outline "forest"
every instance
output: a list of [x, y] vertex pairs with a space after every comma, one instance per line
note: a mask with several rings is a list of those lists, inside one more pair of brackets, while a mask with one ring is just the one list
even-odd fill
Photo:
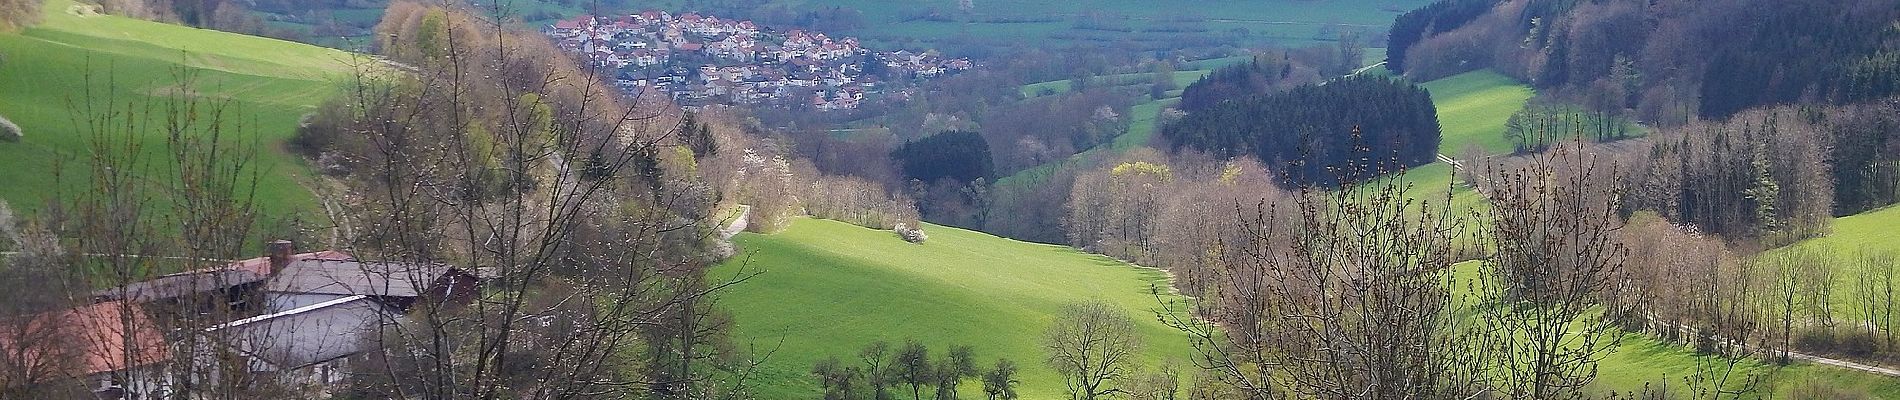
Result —
[[[1380, 77], [1346, 77], [1315, 85], [1302, 86], [1275, 93], [1239, 98], [1215, 104], [1205, 110], [1194, 112], [1161, 129], [1161, 135], [1177, 149], [1188, 148], [1225, 157], [1251, 155], [1284, 174], [1295, 184], [1361, 179], [1349, 176], [1327, 176], [1328, 172], [1363, 153], [1396, 160], [1399, 168], [1418, 166], [1432, 161], [1439, 143], [1439, 122], [1429, 94], [1411, 83]], [[1207, 80], [1223, 79], [1219, 74]], [[1235, 75], [1244, 80], [1248, 75]]]
[[1900, 8], [1892, 1], [1675, 1], [1653, 2], [1619, 1], [1585, 2], [1554, 0], [1492, 2], [1480, 0], [1443, 0], [1400, 16], [1394, 24], [1388, 49], [1390, 68], [1415, 79], [1427, 80], [1482, 68], [1491, 68], [1592, 108], [1615, 111], [1627, 110], [1637, 119], [1665, 126], [1681, 125], [1694, 118], [1722, 119], [1752, 107], [1801, 103], [1845, 104], [1893, 95], [1892, 39], [1900, 34], [1890, 27]]

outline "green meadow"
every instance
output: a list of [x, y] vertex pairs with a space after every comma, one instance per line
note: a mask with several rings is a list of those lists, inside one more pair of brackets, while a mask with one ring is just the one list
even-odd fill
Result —
[[1438, 153], [1453, 157], [1459, 157], [1467, 145], [1476, 144], [1490, 154], [1504, 154], [1512, 151], [1512, 144], [1504, 137], [1505, 123], [1511, 115], [1523, 107], [1534, 94], [1531, 88], [1511, 78], [1489, 70], [1479, 70], [1436, 80], [1420, 84], [1432, 94], [1443, 134]]
[[[1093, 299], [1120, 306], [1135, 323], [1144, 342], [1140, 362], [1151, 367], [1171, 359], [1186, 365], [1190, 351], [1186, 337], [1158, 322], [1153, 310], [1160, 308], [1152, 288], [1168, 286], [1164, 273], [1061, 246], [1027, 243], [951, 227], [925, 225], [929, 240], [920, 245], [902, 241], [890, 231], [871, 230], [829, 220], [800, 219], [782, 233], [767, 235], [744, 233], [736, 238], [740, 254], [714, 270], [713, 279], [757, 273], [721, 294], [720, 305], [734, 313], [738, 345], [766, 349], [776, 348], [755, 380], [761, 398], [814, 398], [819, 388], [808, 372], [815, 361], [834, 356], [853, 363], [860, 348], [878, 339], [897, 345], [913, 339], [928, 345], [936, 356], [950, 345], [972, 345], [980, 366], [986, 368], [1005, 357], [1019, 364], [1023, 399], [1051, 399], [1066, 396], [1061, 378], [1043, 362], [1042, 335], [1062, 306]], [[961, 386], [964, 398], [982, 398], [980, 383], [972, 380]]]
[[[0, 143], [0, 182], [0, 198], [28, 212], [85, 190], [93, 135], [79, 109], [89, 106], [163, 110], [165, 103], [188, 92], [202, 103], [229, 101], [222, 118], [237, 144], [256, 147], [256, 157], [246, 172], [258, 174], [256, 200], [265, 219], [303, 213], [305, 220], [323, 220], [315, 197], [301, 184], [313, 171], [282, 146], [294, 134], [299, 118], [335, 92], [359, 58], [348, 52], [290, 42], [97, 14], [69, 0], [52, 0], [45, 4], [43, 24], [15, 33], [0, 34], [0, 113], [19, 124], [26, 134], [20, 143]], [[168, 155], [165, 136], [154, 119], [134, 137], [149, 165]], [[174, 173], [152, 165], [150, 179], [166, 179]], [[190, 92], [179, 90], [182, 77], [194, 81]]]
[[1865, 306], [1855, 292], [1854, 288], [1864, 261], [1863, 256], [1881, 254], [1900, 256], [1900, 215], [1900, 206], [1890, 206], [1858, 214], [1835, 218], [1829, 224], [1825, 236], [1808, 239], [1783, 247], [1767, 251], [1764, 257], [1775, 257], [1795, 252], [1809, 252], [1821, 262], [1835, 270], [1835, 289], [1833, 297], [1836, 318], [1845, 318]]

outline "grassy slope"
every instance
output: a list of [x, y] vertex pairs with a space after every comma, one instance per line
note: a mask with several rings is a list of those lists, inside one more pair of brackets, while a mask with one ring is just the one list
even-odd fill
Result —
[[[261, 148], [255, 166], [263, 175], [257, 195], [266, 212], [309, 212], [317, 208], [313, 195], [298, 185], [297, 178], [310, 170], [282, 148], [281, 142], [292, 135], [299, 117], [336, 90], [331, 82], [349, 71], [350, 53], [296, 43], [109, 16], [83, 16], [73, 13], [71, 0], [48, 1], [43, 24], [19, 33], [0, 35], [0, 52], [6, 59], [0, 66], [0, 113], [22, 125], [27, 134], [24, 142], [0, 145], [0, 197], [23, 209], [35, 209], [63, 186], [68, 197], [83, 180], [89, 135], [72, 123], [77, 117], [69, 105], [84, 101], [85, 77], [90, 70], [94, 91], [116, 90], [118, 104], [166, 100], [166, 89], [176, 86], [180, 72], [196, 76], [199, 91], [211, 97], [233, 100], [238, 113], [226, 119], [241, 121]], [[163, 138], [155, 134], [143, 138], [149, 155], [162, 154]], [[55, 183], [54, 170], [63, 175], [64, 186]]]
[[1475, 143], [1494, 155], [1512, 151], [1510, 142], [1503, 137], [1505, 121], [1532, 97], [1533, 90], [1509, 77], [1487, 70], [1480, 70], [1426, 82], [1422, 86], [1430, 91], [1439, 113], [1443, 134], [1439, 152], [1454, 157], [1460, 156], [1466, 146]]
[[[986, 368], [999, 357], [1008, 357], [1020, 365], [1024, 399], [1057, 398], [1062, 392], [1062, 380], [1041, 362], [1040, 335], [1061, 305], [1099, 298], [1124, 307], [1147, 342], [1143, 362], [1152, 365], [1166, 357], [1184, 358], [1189, 349], [1183, 337], [1156, 322], [1150, 310], [1158, 305], [1149, 292], [1151, 284], [1166, 285], [1162, 273], [1064, 247], [1020, 242], [971, 231], [928, 225], [929, 241], [919, 246], [903, 242], [888, 231], [874, 231], [830, 220], [798, 220], [785, 232], [771, 235], [743, 234], [737, 238], [742, 254], [716, 270], [715, 276], [733, 274], [746, 265], [764, 272], [729, 291], [720, 301], [736, 314], [737, 338], [769, 348], [783, 341], [758, 380], [763, 398], [813, 398], [817, 389], [807, 372], [814, 361], [833, 355], [852, 361], [861, 346], [878, 339], [899, 344], [909, 337], [922, 341], [938, 355], [949, 344], [973, 345], [980, 364]], [[979, 383], [965, 383], [965, 396], [981, 398]]]
[[[1724, 362], [1715, 358], [1705, 359], [1690, 348], [1641, 335], [1626, 335], [1618, 347], [1599, 361], [1597, 378], [1590, 390], [1601, 393], [1616, 392], [1626, 394], [1639, 392], [1646, 387], [1656, 388], [1666, 384], [1676, 396], [1684, 396], [1685, 377], [1696, 373], [1698, 362]], [[1880, 398], [1900, 398], [1900, 380], [1857, 371], [1808, 363], [1796, 363], [1782, 368], [1754, 360], [1746, 360], [1737, 366], [1727, 387], [1732, 390], [1740, 388], [1747, 376], [1761, 374], [1763, 378], [1757, 389], [1759, 394], [1770, 395], [1774, 398], [1791, 398], [1790, 393], [1798, 384], [1808, 381], [1818, 381], [1824, 386], [1853, 390], [1863, 390]], [[1469, 290], [1476, 289], [1465, 283], [1474, 281], [1479, 265], [1475, 260], [1453, 265], [1457, 274], [1455, 286], [1468, 291], [1459, 299], [1473, 298]]]
[[1900, 227], [1900, 206], [1892, 206], [1854, 215], [1834, 219], [1829, 226], [1830, 231], [1827, 236], [1803, 241], [1789, 247], [1794, 248], [1808, 249], [1823, 253], [1850, 256], [1866, 251], [1900, 251], [1900, 236], [1895, 235], [1895, 229]]
[[[1508, 153], [1511, 149], [1508, 142], [1503, 139], [1504, 124], [1510, 115], [1523, 107], [1532, 95], [1531, 88], [1508, 77], [1486, 70], [1480, 70], [1428, 82], [1421, 84], [1431, 93], [1441, 126], [1442, 138], [1439, 152], [1450, 157], [1460, 157], [1463, 147], [1476, 142], [1492, 154]], [[1452, 207], [1458, 216], [1468, 215], [1471, 210], [1484, 202], [1474, 191], [1464, 186], [1453, 187], [1453, 169], [1445, 163], [1435, 162], [1406, 171], [1402, 179], [1413, 184], [1420, 199], [1444, 199], [1446, 189], [1451, 190]]]
[[1895, 234], [1900, 227], [1900, 206], [1891, 206], [1858, 214], [1832, 219], [1827, 236], [1805, 240], [1788, 246], [1768, 251], [1770, 255], [1798, 250], [1811, 251], [1837, 270], [1836, 285], [1833, 302], [1838, 308], [1835, 312], [1837, 318], [1851, 318], [1853, 311], [1863, 307], [1855, 293], [1854, 286], [1862, 255], [1872, 253], [1889, 253], [1900, 254], [1900, 235]]

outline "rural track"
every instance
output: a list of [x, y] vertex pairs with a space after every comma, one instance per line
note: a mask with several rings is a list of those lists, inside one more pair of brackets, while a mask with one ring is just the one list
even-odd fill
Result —
[[729, 240], [746, 229], [748, 225], [749, 214], [752, 209], [750, 205], [740, 205], [741, 209], [730, 223], [720, 229], [720, 239]]
[[1900, 370], [1850, 361], [1823, 357], [1804, 353], [1794, 352], [1788, 352], [1789, 358], [1802, 360], [1819, 364], [1855, 370], [1892, 377], [1900, 377]]
[[[1789, 350], [1785, 350], [1785, 355], [1791, 360], [1800, 360], [1817, 364], [1842, 368], [1891, 377], [1900, 377], [1900, 369], [1886, 367], [1846, 360], [1832, 358]], [[1656, 318], [1653, 314], [1644, 316], [1653, 324], [1665, 325], [1681, 331], [1694, 331], [1696, 328], [1683, 324], [1668, 323]], [[1732, 340], [1719, 336], [1711, 337], [1721, 343], [1733, 343]], [[1776, 356], [1774, 349], [1768, 349], [1764, 358]], [[1652, 336], [1646, 333], [1640, 334]]]

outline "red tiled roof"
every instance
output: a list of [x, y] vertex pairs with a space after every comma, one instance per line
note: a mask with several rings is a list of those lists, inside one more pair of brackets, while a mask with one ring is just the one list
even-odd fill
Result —
[[18, 360], [43, 370], [30, 373], [30, 379], [36, 381], [80, 377], [152, 364], [164, 360], [169, 354], [162, 336], [140, 306], [116, 301], [97, 303], [72, 309], [46, 312], [0, 324], [0, 349], [9, 354], [22, 354], [33, 360]]

